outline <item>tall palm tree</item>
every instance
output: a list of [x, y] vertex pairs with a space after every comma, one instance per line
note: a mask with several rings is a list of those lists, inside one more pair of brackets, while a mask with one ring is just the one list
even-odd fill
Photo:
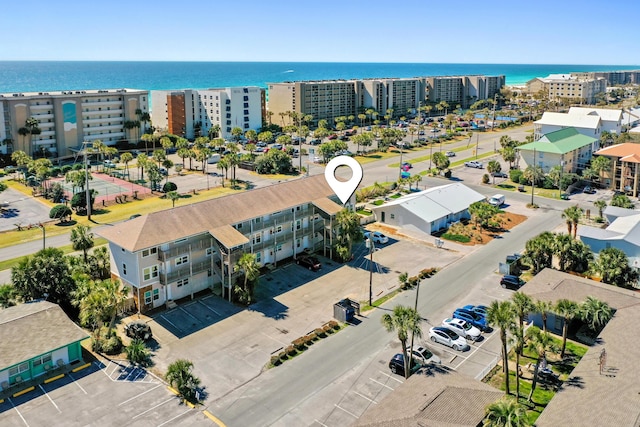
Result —
[[358, 215], [346, 208], [340, 211], [336, 216], [336, 224], [338, 227], [338, 238], [339, 246], [343, 249], [338, 249], [339, 253], [342, 252], [341, 256], [344, 261], [350, 259], [352, 252], [352, 248], [353, 242], [360, 240], [362, 236]]
[[588, 296], [584, 302], [580, 305], [579, 309], [580, 317], [594, 333], [605, 325], [613, 316], [613, 311], [607, 303], [591, 296]]
[[247, 299], [247, 305], [251, 305], [255, 280], [259, 277], [259, 270], [260, 266], [256, 260], [256, 255], [252, 253], [244, 253], [237, 261], [233, 270], [237, 272], [242, 271], [244, 275], [244, 280], [243, 289]]
[[548, 268], [552, 266], [554, 244], [555, 240], [553, 233], [547, 231], [542, 233], [526, 242], [524, 259], [532, 268], [532, 272], [534, 275], [546, 268]]
[[573, 237], [575, 240], [577, 232], [578, 224], [583, 212], [581, 208], [576, 205], [565, 209], [562, 214], [562, 218], [566, 218], [569, 234], [571, 234], [573, 227]]
[[129, 152], [125, 152], [120, 156], [120, 160], [123, 164], [124, 162], [125, 169], [125, 173], [128, 179], [129, 175], [129, 169], [128, 165], [133, 159], [133, 155]]
[[603, 217], [603, 211], [606, 207], [607, 205], [606, 201], [602, 200], [598, 200], [594, 202], [594, 206], [598, 208], [599, 215], [599, 219]]
[[28, 131], [28, 133], [31, 137], [30, 138], [30, 142], [31, 142], [28, 153], [33, 156], [33, 136], [41, 134], [41, 129], [40, 129], [38, 120], [33, 117], [29, 117], [25, 123], [25, 127]]
[[556, 302], [554, 311], [561, 317], [563, 318], [562, 343], [561, 352], [560, 354], [561, 358], [564, 358], [569, 325], [571, 321], [579, 315], [579, 306], [576, 302], [566, 299], [561, 299]]
[[77, 251], [80, 250], [83, 252], [83, 258], [86, 264], [88, 250], [94, 246], [94, 236], [92, 232], [90, 232], [91, 228], [87, 226], [82, 225], [78, 225], [71, 230], [70, 238], [72, 243], [73, 249]]
[[191, 361], [184, 359], [179, 359], [169, 365], [165, 377], [167, 381], [172, 387], [178, 391], [179, 395], [192, 403], [196, 401], [196, 392], [197, 388], [200, 384], [200, 379], [195, 376], [192, 371], [194, 366]]
[[520, 399], [520, 357], [523, 351], [525, 341], [524, 340], [524, 333], [523, 329], [519, 327], [516, 323], [512, 323], [510, 331], [512, 335], [511, 341], [514, 345], [515, 354], [516, 360], [516, 369], [515, 373], [516, 377], [516, 399]]
[[546, 352], [554, 347], [553, 340], [550, 334], [539, 329], [538, 327], [533, 326], [528, 328], [525, 336], [526, 340], [526, 347], [537, 355], [537, 362], [535, 366], [532, 384], [530, 393], [528, 397], [528, 401], [531, 402], [537, 385], [539, 366], [544, 358], [545, 360]]
[[510, 395], [509, 380], [508, 351], [507, 348], [507, 331], [513, 328], [515, 318], [515, 314], [512, 303], [509, 301], [500, 301], [494, 300], [489, 306], [487, 312], [486, 322], [500, 329], [500, 337], [502, 345], [503, 369], [505, 380], [505, 386], [506, 394]]
[[522, 331], [524, 328], [524, 320], [532, 309], [533, 305], [533, 302], [530, 296], [519, 291], [516, 291], [512, 296], [511, 300], [513, 305], [513, 309], [518, 319], [518, 326]]
[[225, 158], [220, 159], [216, 165], [216, 166], [219, 170], [223, 171], [222, 176], [222, 185], [224, 188], [224, 181], [227, 176], [227, 172], [230, 166], [229, 159], [228, 161], [228, 156], [223, 157]]
[[483, 427], [529, 427], [531, 425], [526, 416], [526, 410], [516, 399], [508, 397], [503, 397], [502, 399], [487, 406], [485, 410], [485, 417], [483, 421]]
[[410, 366], [409, 357], [407, 353], [407, 342], [410, 334], [413, 334], [416, 338], [421, 338], [422, 332], [420, 325], [422, 319], [418, 312], [412, 308], [399, 305], [394, 307], [392, 314], [387, 313], [382, 316], [381, 321], [386, 330], [389, 332], [395, 331], [401, 344], [404, 358], [404, 368], [405, 378], [408, 378], [410, 373]]
[[548, 301], [541, 300], [537, 300], [533, 302], [533, 311], [538, 313], [541, 315], [543, 327], [543, 331], [547, 333], [547, 327], [548, 313], [554, 311], [554, 306]]

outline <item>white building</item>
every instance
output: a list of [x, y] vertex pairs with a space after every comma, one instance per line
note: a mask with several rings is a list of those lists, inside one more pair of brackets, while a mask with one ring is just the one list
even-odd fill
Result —
[[534, 122], [534, 140], [538, 140], [544, 135], [563, 129], [571, 127], [576, 129], [579, 133], [599, 140], [602, 129], [602, 121], [599, 115], [590, 115], [561, 113], [553, 112], [544, 112], [542, 118]]
[[416, 229], [428, 234], [447, 228], [451, 223], [470, 218], [468, 209], [471, 204], [478, 201], [487, 200], [485, 196], [460, 183], [455, 183], [432, 188], [419, 192], [403, 196], [393, 201], [372, 208], [377, 221], [383, 224], [403, 228]]
[[618, 109], [591, 108], [589, 107], [570, 107], [568, 114], [571, 115], [577, 115], [598, 116], [601, 120], [601, 131], [606, 131], [610, 133], [620, 134], [623, 122], [623, 114], [622, 110]]
[[215, 89], [191, 89], [168, 91], [151, 91], [152, 104], [151, 113], [154, 126], [161, 130], [190, 139], [200, 136], [206, 136], [211, 128], [218, 126], [220, 130], [220, 136], [224, 138], [230, 138], [232, 129], [238, 127], [245, 132], [251, 129], [256, 130], [262, 126], [265, 104], [265, 90], [258, 87], [235, 87]]

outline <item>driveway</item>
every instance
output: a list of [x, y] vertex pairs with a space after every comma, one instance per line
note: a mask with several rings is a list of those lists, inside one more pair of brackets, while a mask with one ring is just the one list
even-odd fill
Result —
[[0, 231], [16, 230], [18, 226], [26, 228], [36, 226], [40, 223], [50, 221], [49, 214], [50, 208], [45, 204], [40, 202], [38, 198], [29, 196], [11, 188], [8, 188], [0, 194]]

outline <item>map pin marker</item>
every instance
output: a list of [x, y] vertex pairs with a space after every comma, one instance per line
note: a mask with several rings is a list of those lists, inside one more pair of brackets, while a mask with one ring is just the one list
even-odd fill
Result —
[[[325, 171], [325, 179], [334, 192], [342, 202], [344, 205], [350, 199], [363, 178], [363, 170], [361, 165], [354, 158], [344, 155], [333, 158], [327, 165]], [[341, 166], [346, 166], [350, 168], [352, 172], [352, 176], [348, 181], [344, 182], [337, 180], [335, 176], [335, 170]]]

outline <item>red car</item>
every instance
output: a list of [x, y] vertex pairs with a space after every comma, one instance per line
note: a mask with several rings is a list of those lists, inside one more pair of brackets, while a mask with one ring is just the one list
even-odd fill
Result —
[[314, 271], [318, 271], [321, 267], [321, 263], [320, 262], [317, 258], [312, 256], [302, 255], [297, 258], [296, 261], [297, 264], [309, 269], [310, 270]]
[[328, 139], [330, 140], [334, 140], [338, 138], [339, 137], [335, 134], [333, 134], [329, 136]]

